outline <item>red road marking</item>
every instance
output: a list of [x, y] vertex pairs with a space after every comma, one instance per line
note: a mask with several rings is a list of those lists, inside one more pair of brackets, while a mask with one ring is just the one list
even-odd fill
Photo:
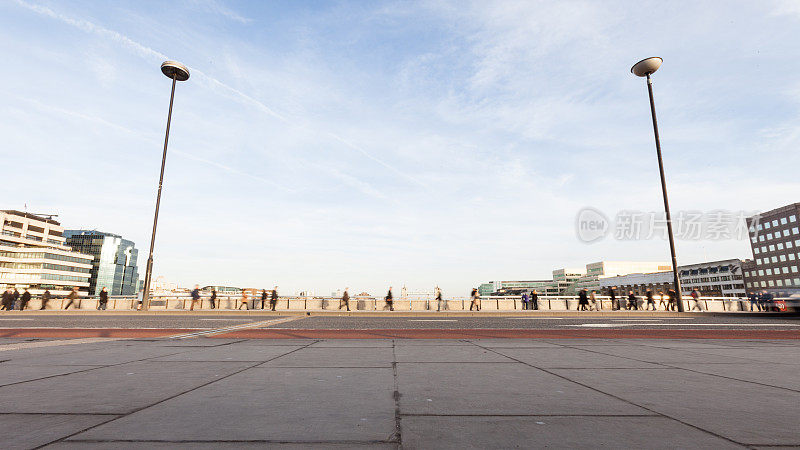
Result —
[[[523, 330], [517, 329], [407, 329], [341, 330], [311, 329], [244, 329], [208, 336], [208, 338], [269, 339], [467, 339], [492, 338], [510, 339], [521, 338], [556, 339], [568, 339], [573, 338], [596, 339], [800, 339], [800, 333], [796, 330], [753, 329], [740, 330], [734, 329], [597, 329], [576, 330], [552, 329]], [[165, 337], [199, 331], [195, 329], [115, 329], [93, 328], [21, 328], [0, 330], [0, 337], [32, 338], [75, 338], [98, 337], [123, 338], [152, 338]]]

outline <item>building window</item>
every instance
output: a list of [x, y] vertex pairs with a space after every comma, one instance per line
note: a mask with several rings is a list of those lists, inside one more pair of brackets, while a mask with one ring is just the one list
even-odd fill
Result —
[[791, 231], [793, 235], [794, 233], [795, 235], [800, 234], [800, 228], [796, 227], [793, 227]]
[[776, 280], [777, 286], [783, 286], [783, 281], [779, 279], [780, 280]]
[[777, 262], [777, 257], [775, 256], [773, 256], [770, 258], [772, 263], [777, 263], [778, 261]]
[[769, 245], [769, 250], [770, 252], [775, 251], [775, 246], [773, 245]]
[[763, 253], [767, 252], [767, 246], [762, 246], [761, 248], [761, 252]]
[[778, 243], [777, 246], [776, 246], [778, 250], [782, 250], [784, 249], [784, 245], [782, 243]]
[[797, 220], [795, 215], [791, 215], [790, 217], [789, 215], [789, 221], [792, 222], [796, 222], [796, 220]]
[[768, 240], [774, 239], [773, 238], [773, 234], [771, 233], [767, 233], [766, 238]]
[[766, 283], [765, 281], [761, 281], [760, 283], [761, 287], [766, 287]]
[[794, 284], [796, 285], [800, 285], [800, 278], [794, 278]]
[[764, 225], [764, 229], [770, 229], [770, 222], [766, 222], [762, 225]]
[[772, 269], [766, 269], [766, 275], [772, 275]]
[[773, 287], [774, 285], [774, 281], [769, 279], [767, 283], [769, 287]]
[[764, 242], [764, 235], [760, 235], [758, 239], [759, 239], [759, 242]]
[[763, 276], [764, 274], [764, 270], [758, 270], [758, 272], [759, 276]]
[[789, 260], [795, 260], [795, 254], [791, 253], [789, 254], [788, 255]]
[[782, 225], [786, 225], [787, 223], [787, 218], [782, 218], [781, 217], [780, 222]]
[[787, 241], [785, 244], [787, 249], [793, 247], [793, 245], [791, 241]]
[[759, 254], [760, 250], [758, 247], [754, 247], [754, 254]]
[[776, 219], [772, 221], [772, 225], [773, 227], [777, 227], [778, 225], [778, 220]]
[[789, 268], [787, 267], [783, 267], [782, 269], [782, 273], [784, 274], [788, 274], [789, 272]]
[[780, 255], [780, 257], [779, 257], [781, 262], [785, 262], [786, 260], [786, 256], [784, 255]]
[[790, 231], [787, 229], [783, 231], [783, 235], [784, 237], [788, 237], [790, 235]]
[[798, 268], [795, 264], [794, 266], [791, 266], [791, 271], [792, 273], [796, 273], [798, 272]]

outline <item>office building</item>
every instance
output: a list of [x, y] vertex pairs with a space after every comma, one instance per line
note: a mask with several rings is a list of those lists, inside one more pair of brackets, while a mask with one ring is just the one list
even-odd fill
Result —
[[133, 295], [137, 294], [138, 277], [137, 264], [138, 252], [133, 242], [125, 239], [118, 235], [94, 230], [65, 230], [66, 244], [76, 251], [93, 256], [92, 266], [89, 282], [89, 291], [91, 295], [97, 295], [105, 286], [110, 295]]
[[[742, 298], [746, 295], [745, 284], [742, 267], [744, 262], [738, 259], [723, 260], [678, 266], [678, 271], [682, 287], [683, 295], [688, 295], [693, 289], [697, 289], [702, 296]], [[605, 293], [611, 286], [616, 286], [620, 295], [632, 291], [637, 295], [643, 295], [648, 288], [654, 292], [665, 292], [672, 287], [673, 277], [671, 270], [646, 273], [636, 273], [603, 278], [599, 279], [599, 289]]]
[[800, 203], [794, 203], [748, 218], [747, 222], [755, 267], [749, 269], [745, 275], [749, 283], [747, 287], [749, 291], [767, 290], [787, 294], [797, 293], [800, 289], [800, 220]]
[[50, 216], [32, 214], [13, 210], [1, 210], [0, 215], [0, 223], [2, 227], [0, 238], [0, 288], [12, 287], [21, 291], [26, 288], [34, 295], [39, 295], [48, 289], [54, 296], [67, 295], [75, 286], [85, 294], [90, 286], [89, 280], [93, 256], [72, 251], [65, 243], [64, 228]]

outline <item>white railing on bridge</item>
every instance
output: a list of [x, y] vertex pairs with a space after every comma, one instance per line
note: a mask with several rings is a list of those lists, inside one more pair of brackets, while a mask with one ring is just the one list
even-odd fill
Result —
[[[469, 311], [473, 301], [468, 297], [450, 297], [443, 300], [440, 306], [435, 299], [421, 298], [394, 298], [394, 311]], [[340, 298], [312, 296], [281, 296], [276, 303], [276, 310], [287, 311], [315, 311], [346, 310]], [[691, 296], [684, 296], [683, 301], [686, 312], [699, 307], [701, 311], [749, 311], [758, 307], [745, 298], [721, 297], [701, 297], [697, 306]], [[190, 309], [192, 301], [189, 293], [155, 294], [151, 297], [149, 310], [164, 310], [178, 311]], [[241, 295], [218, 295], [213, 309], [230, 310], [271, 309], [269, 298], [262, 303], [259, 295], [243, 303]], [[520, 296], [486, 296], [480, 298], [480, 311], [508, 311], [532, 309], [531, 303], [527, 309]], [[546, 311], [560, 311], [577, 310], [579, 306], [577, 296], [539, 296], [536, 309]], [[350, 302], [350, 309], [356, 311], [389, 311], [389, 306], [381, 297], [351, 297]], [[139, 299], [135, 296], [110, 296], [107, 306], [107, 310], [135, 310], [140, 308]], [[611, 310], [615, 307], [608, 296], [596, 296], [596, 303], [588, 305], [590, 309], [602, 311]], [[98, 297], [82, 297], [75, 302], [77, 309], [92, 310], [98, 308]], [[195, 310], [212, 310], [210, 296], [204, 293], [194, 306]], [[49, 301], [46, 309], [63, 309], [69, 301], [65, 298], [54, 298]], [[662, 301], [655, 296], [656, 310], [665, 310], [668, 304], [666, 298]], [[41, 300], [35, 297], [29, 304], [27, 309], [41, 309]], [[791, 304], [799, 299], [775, 299], [774, 304], [782, 305]], [[620, 309], [626, 309], [628, 302], [627, 297], [616, 297]], [[648, 306], [643, 296], [638, 296], [637, 306], [641, 311]]]

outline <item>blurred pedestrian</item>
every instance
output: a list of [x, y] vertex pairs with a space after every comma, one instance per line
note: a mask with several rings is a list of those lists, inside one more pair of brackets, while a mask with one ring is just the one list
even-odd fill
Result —
[[211, 309], [215, 309], [217, 307], [216, 303], [217, 297], [217, 292], [215, 288], [212, 288], [211, 296], [210, 299], [210, 303]]
[[527, 292], [523, 292], [521, 297], [522, 305], [522, 309], [527, 311], [529, 302], [529, 297]]
[[99, 299], [97, 309], [100, 310], [105, 310], [107, 309], [108, 297], [108, 291], [106, 287], [103, 287], [99, 294]]
[[748, 299], [750, 303], [750, 311], [754, 311], [754, 307], [755, 305], [757, 311], [762, 311], [761, 306], [758, 300], [758, 294], [752, 292], [748, 294]]
[[609, 295], [611, 303], [612, 309], [613, 310], [618, 310], [620, 309], [620, 305], [617, 299], [616, 294], [616, 287], [612, 286], [609, 291]]
[[664, 291], [659, 291], [658, 296], [659, 294], [659, 302], [658, 306], [661, 307], [662, 305], [664, 306], [664, 310], [668, 310], [669, 306], [667, 301], [665, 301], [665, 296], [663, 292]]
[[596, 293], [593, 289], [593, 291], [591, 291], [589, 295], [590, 305], [590, 310], [594, 310], [599, 311], [601, 304], [598, 304], [596, 297]]
[[385, 297], [385, 302], [390, 311], [394, 311], [393, 304], [393, 300], [392, 287], [390, 286], [387, 293]]
[[45, 310], [51, 297], [51, 293], [47, 288], [42, 295], [41, 300], [41, 305], [40, 310]]
[[442, 310], [443, 309], [447, 309], [447, 305], [445, 301], [443, 301], [441, 289], [437, 286], [436, 285], [435, 292], [435, 298], [437, 302], [437, 312]]
[[639, 309], [638, 304], [638, 300], [636, 296], [633, 292], [634, 291], [629, 291], [628, 299], [628, 303], [626, 309], [629, 310], [637, 310]]
[[249, 310], [249, 301], [247, 292], [244, 288], [242, 291], [242, 295], [240, 299], [241, 303], [237, 309], [238, 310], [239, 310], [243, 307], [247, 310]]
[[72, 291], [70, 293], [67, 297], [68, 301], [64, 309], [67, 310], [71, 305], [75, 304], [75, 308], [78, 309], [79, 305], [76, 301], [78, 298], [78, 289], [77, 287], [73, 287]]
[[346, 287], [343, 293], [342, 297], [340, 301], [339, 309], [340, 311], [344, 305], [348, 311], [350, 311], [349, 304], [350, 297], [349, 296], [348, 289], [350, 289]]
[[195, 287], [191, 292], [191, 302], [190, 311], [194, 310], [195, 304], [200, 300], [200, 296], [199, 285], [195, 285]]
[[646, 303], [645, 310], [649, 310], [650, 305], [652, 304], [652, 305], [654, 312], [657, 308], [654, 300], [652, 291], [648, 288], [645, 295], [646, 301]]
[[668, 309], [673, 311], [677, 311], [678, 307], [678, 302], [681, 301], [681, 300], [674, 289], [669, 289], [667, 294], [668, 298]]
[[530, 305], [532, 309], [537, 310], [539, 309], [538, 304], [538, 294], [536, 290], [533, 290], [530, 297]]
[[694, 303], [691, 309], [691, 311], [697, 310], [701, 311], [703, 310], [700, 304], [699, 299], [700, 301], [700, 296], [699, 291], [695, 288], [693, 288], [690, 294], [690, 295], [694, 301]]
[[262, 289], [261, 298], [261, 309], [263, 310], [265, 306], [265, 304], [267, 300], [267, 291], [264, 289]]
[[577, 310], [581, 311], [585, 311], [588, 310], [588, 301], [587, 290], [582, 288], [579, 292], [578, 299], [578, 306]]
[[470, 296], [471, 296], [471, 300], [470, 311], [472, 311], [474, 306], [478, 312], [479, 310], [480, 312], [480, 296], [478, 292], [478, 289], [474, 288], [473, 289]]
[[13, 306], [13, 291], [9, 288], [8, 288], [3, 292], [2, 297], [2, 310], [12, 310]]
[[9, 288], [8, 288], [3, 292], [2, 297], [2, 310], [11, 310], [13, 306], [12, 307], [13, 295], [13, 291]]
[[278, 286], [276, 285], [272, 291], [271, 293], [270, 302], [270, 306], [272, 311], [275, 311], [276, 309], [277, 304], [278, 300], [278, 291], [277, 293]]
[[19, 291], [15, 288], [13, 292], [13, 300], [11, 306], [11, 310], [13, 310], [16, 306], [19, 299], [20, 295]]
[[21, 297], [21, 302], [20, 300], [19, 309], [20, 311], [24, 310], [27, 306], [29, 301], [31, 300], [31, 295], [27, 288], [25, 288], [23, 293]]

